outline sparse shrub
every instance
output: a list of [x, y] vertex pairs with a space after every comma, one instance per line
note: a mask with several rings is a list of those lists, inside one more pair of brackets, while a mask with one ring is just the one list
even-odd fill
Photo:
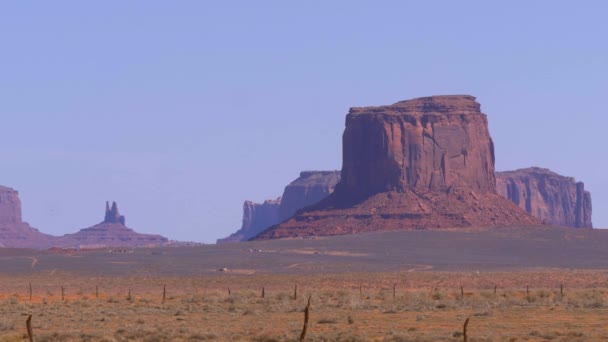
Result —
[[334, 318], [322, 318], [317, 321], [318, 324], [335, 324], [339, 322]]

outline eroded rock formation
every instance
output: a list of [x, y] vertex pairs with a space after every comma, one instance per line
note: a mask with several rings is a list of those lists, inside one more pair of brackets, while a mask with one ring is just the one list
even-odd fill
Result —
[[126, 225], [126, 221], [125, 216], [120, 215], [116, 202], [113, 202], [111, 207], [111, 209], [108, 201], [106, 201], [106, 211], [103, 223], [119, 223], [123, 225]]
[[111, 208], [106, 202], [106, 211], [104, 219], [101, 223], [88, 228], [82, 229], [76, 233], [72, 234], [67, 234], [60, 238], [55, 244], [55, 246], [64, 247], [91, 248], [108, 247], [127, 247], [150, 246], [158, 246], [168, 243], [168, 239], [159, 235], [137, 233], [133, 230], [125, 226], [125, 217], [120, 215], [116, 204], [114, 201]]
[[0, 247], [44, 249], [54, 247], [72, 247], [76, 248], [113, 247], [156, 246], [168, 243], [168, 239], [159, 235], [140, 234], [125, 226], [125, 217], [119, 214], [118, 207], [115, 202], [110, 206], [107, 202], [104, 220], [99, 224], [89, 228], [83, 229], [74, 234], [67, 234], [60, 237], [45, 234], [32, 227], [27, 223], [22, 221], [21, 203], [17, 190], [0, 186]]
[[37, 248], [44, 247], [52, 243], [55, 237], [40, 232], [36, 229], [32, 227], [27, 223], [22, 221], [22, 217], [21, 202], [17, 191], [11, 188], [0, 186], [0, 245], [5, 247], [26, 248]]
[[303, 171], [298, 178], [286, 186], [284, 190], [283, 195], [275, 200], [268, 200], [261, 204], [248, 201], [245, 202], [243, 208], [243, 222], [241, 227], [238, 231], [226, 238], [217, 240], [218, 243], [245, 241], [255, 236], [267, 228], [273, 225], [283, 221], [292, 216], [299, 210], [308, 206], [316, 203], [330, 195], [333, 191], [340, 178], [340, 171]]
[[343, 234], [382, 230], [449, 228], [539, 224], [540, 222], [514, 204], [497, 194], [494, 166], [494, 146], [488, 130], [486, 115], [482, 113], [474, 97], [465, 95], [425, 97], [379, 107], [352, 108], [347, 116], [343, 142], [343, 164], [341, 179], [332, 195], [319, 203], [300, 212], [286, 221], [262, 232], [256, 239]]
[[480, 106], [472, 96], [437, 96], [404, 101], [388, 106], [376, 107], [352, 108], [346, 119], [346, 127], [343, 137], [343, 161], [342, 178], [340, 193], [354, 199], [364, 198], [377, 193], [392, 191], [402, 191], [408, 189], [422, 191], [445, 191], [458, 188], [471, 190], [479, 193], [494, 192], [495, 183], [494, 172], [494, 147], [487, 128], [487, 117], [480, 112]]
[[514, 171], [498, 172], [496, 176], [498, 193], [521, 207], [534, 216], [549, 224], [582, 228], [592, 228], [591, 215], [592, 209], [590, 192], [585, 191], [583, 182], [576, 182], [574, 178], [562, 176], [547, 169], [533, 167]]
[[340, 178], [340, 171], [303, 171], [298, 178], [285, 187], [283, 194], [279, 211], [279, 221], [283, 221], [291, 217], [299, 210], [308, 206], [316, 203], [333, 193], [334, 189]]
[[267, 200], [263, 203], [255, 203], [251, 201], [245, 201], [243, 205], [243, 215], [241, 228], [236, 232], [225, 238], [217, 240], [217, 243], [238, 242], [247, 240], [253, 237], [263, 230], [279, 222], [279, 210], [281, 201], [280, 197], [274, 200]]

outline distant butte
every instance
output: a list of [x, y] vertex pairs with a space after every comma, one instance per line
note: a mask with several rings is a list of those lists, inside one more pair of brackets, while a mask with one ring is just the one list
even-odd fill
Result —
[[494, 145], [489, 133], [486, 115], [481, 112], [480, 105], [473, 96], [465, 95], [425, 97], [399, 102], [389, 106], [352, 108], [346, 118], [346, 126], [343, 136], [343, 165], [340, 181], [332, 195], [319, 203], [299, 212], [293, 217], [262, 232], [254, 239], [262, 239], [359, 233], [372, 231], [505, 226], [516, 225], [539, 225], [540, 221], [497, 193], [496, 186]]
[[243, 216], [242, 225], [240, 229], [228, 237], [222, 239], [218, 239], [216, 243], [236, 242], [245, 241], [255, 236], [264, 230], [291, 217], [299, 210], [308, 206], [316, 203], [330, 195], [333, 191], [340, 178], [340, 171], [302, 171], [299, 177], [286, 186], [282, 196], [274, 200], [268, 200], [263, 203], [255, 203], [250, 201], [246, 201], [243, 206]]
[[[113, 202], [111, 206], [107, 201], [104, 219], [101, 223], [73, 234], [67, 234], [59, 237], [45, 234], [32, 227], [27, 223], [22, 221], [21, 202], [16, 190], [6, 187], [0, 186], [0, 247], [13, 248], [27, 248], [42, 249], [54, 247], [85, 248], [118, 247], [158, 246], [169, 243], [168, 239], [160, 235], [140, 234], [127, 227], [125, 217], [119, 213], [117, 204]], [[170, 243], [174, 245], [179, 245], [178, 241]]]
[[548, 224], [581, 228], [592, 228], [591, 214], [592, 214], [591, 194], [585, 190], [583, 182], [576, 182], [574, 178], [562, 176], [547, 169], [534, 167], [512, 171], [497, 172], [497, 190], [501, 195], [517, 204], [531, 214]]
[[113, 202], [110, 209], [109, 202], [106, 202], [106, 209], [104, 219], [101, 223], [88, 228], [82, 229], [78, 232], [73, 234], [67, 234], [60, 238], [61, 242], [57, 245], [64, 247], [93, 248], [106, 247], [129, 247], [156, 246], [168, 243], [168, 239], [160, 235], [144, 234], [140, 234], [125, 226], [125, 217], [120, 214], [116, 202]]
[[27, 223], [22, 221], [22, 214], [21, 203], [18, 192], [11, 188], [0, 186], [0, 247], [31, 248], [37, 248], [51, 244], [55, 237], [50, 235], [44, 234], [33, 228]]

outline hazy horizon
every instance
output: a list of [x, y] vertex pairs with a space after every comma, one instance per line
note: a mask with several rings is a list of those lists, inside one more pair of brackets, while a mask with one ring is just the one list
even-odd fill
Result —
[[304, 170], [341, 170], [341, 136], [348, 107], [382, 105], [422, 96], [449, 94], [475, 95], [488, 119], [496, 150], [496, 169], [500, 171], [537, 166], [583, 181], [592, 195], [594, 227], [608, 227], [608, 179], [603, 175], [608, 163], [604, 157], [603, 129], [608, 123], [601, 102], [608, 86], [608, 45], [603, 43], [608, 27], [604, 17], [608, 4], [595, 0], [576, 5], [564, 1], [512, 2], [506, 3], [429, 1], [422, 3], [345, 1], [293, 3], [275, 1], [202, 3], [197, 1], [128, 3], [119, 1], [96, 3], [65, 1], [42, 3], [23, 1], [0, 4], [0, 36], [4, 45], [0, 60], [2, 100], [0, 104], [4, 142], [0, 147], [1, 184], [20, 191], [24, 219], [44, 233], [62, 235], [102, 221], [106, 201], [116, 201], [129, 227], [143, 233], [161, 234], [175, 240], [211, 242], [240, 229], [243, 200], [262, 201], [280, 196], [284, 187]]

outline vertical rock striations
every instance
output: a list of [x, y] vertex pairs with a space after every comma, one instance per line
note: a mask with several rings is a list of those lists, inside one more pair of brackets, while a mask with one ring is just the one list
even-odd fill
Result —
[[488, 129], [486, 116], [480, 112], [480, 106], [472, 96], [436, 96], [404, 101], [388, 106], [376, 107], [352, 108], [346, 118], [346, 127], [343, 137], [343, 166], [340, 192], [345, 198], [360, 199], [382, 192], [411, 190], [445, 192], [450, 189], [466, 189], [480, 193], [495, 192], [494, 163], [494, 148]]
[[496, 193], [494, 146], [488, 130], [487, 119], [474, 97], [465, 95], [421, 97], [420, 98], [379, 107], [352, 108], [346, 118], [346, 126], [343, 136], [343, 164], [340, 182], [331, 196], [317, 204], [297, 213], [294, 217], [259, 234], [256, 239], [346, 234], [382, 230], [449, 228], [539, 224], [538, 220]]
[[584, 183], [575, 181], [572, 177], [561, 176], [547, 169], [534, 167], [497, 173], [497, 190], [503, 197], [507, 198], [534, 216], [549, 224], [582, 228], [592, 228], [591, 215], [592, 208], [590, 192], [584, 190]]

